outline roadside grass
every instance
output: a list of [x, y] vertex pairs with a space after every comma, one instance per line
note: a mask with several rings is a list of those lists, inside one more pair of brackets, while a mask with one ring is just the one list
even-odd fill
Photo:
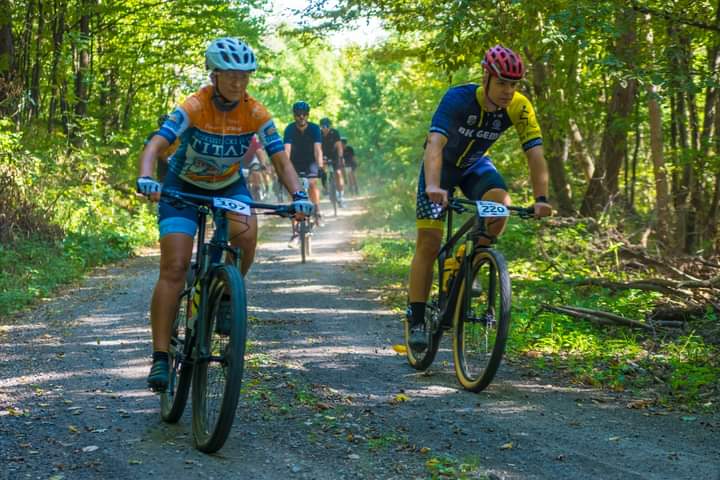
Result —
[[97, 228], [73, 228], [66, 231], [62, 239], [20, 238], [9, 244], [0, 245], [0, 269], [3, 273], [0, 277], [0, 317], [19, 311], [40, 299], [48, 296], [59, 287], [79, 279], [91, 268], [132, 256], [138, 247], [153, 243], [156, 239], [155, 219], [151, 213], [144, 211], [135, 216], [125, 215], [116, 217], [117, 222]]
[[[624, 390], [649, 401], [643, 406], [660, 405], [665, 407], [717, 411], [718, 384], [720, 380], [720, 359], [718, 346], [708, 342], [695, 330], [683, 332], [658, 332], [654, 335], [618, 326], [602, 326], [544, 310], [542, 304], [577, 306], [605, 311], [642, 321], [661, 297], [660, 293], [635, 290], [613, 291], [595, 286], [573, 286], [570, 281], [583, 278], [600, 277], [617, 281], [633, 280], [633, 274], [624, 270], [617, 255], [618, 245], [599, 239], [597, 230], [582, 222], [569, 225], [554, 225], [546, 221], [521, 221], [512, 218], [498, 246], [508, 260], [513, 286], [513, 322], [507, 353], [509, 361], [521, 361], [539, 375], [560, 372], [572, 382], [619, 392]], [[384, 300], [399, 312], [405, 310], [407, 277], [414, 250], [414, 215], [403, 218], [392, 211], [384, 217], [377, 214], [384, 211], [383, 200], [377, 200], [380, 204], [371, 206], [372, 215], [367, 215], [360, 222], [369, 232], [361, 247], [369, 271], [385, 289]], [[693, 325], [717, 321], [713, 313], [708, 312], [705, 319], [698, 319]]]

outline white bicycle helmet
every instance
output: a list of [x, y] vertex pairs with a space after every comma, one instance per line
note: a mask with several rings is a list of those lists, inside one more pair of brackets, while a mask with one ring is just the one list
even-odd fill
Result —
[[227, 37], [217, 39], [211, 42], [206, 51], [206, 68], [211, 71], [218, 70], [230, 70], [255, 71], [257, 68], [256, 58], [251, 48], [242, 41], [231, 37]]

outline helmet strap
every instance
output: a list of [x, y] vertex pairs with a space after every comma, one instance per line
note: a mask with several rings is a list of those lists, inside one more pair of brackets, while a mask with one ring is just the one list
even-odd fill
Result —
[[484, 96], [488, 103], [493, 106], [497, 110], [501, 109], [501, 107], [491, 100], [490, 96], [489, 95], [490, 83], [492, 75], [488, 73], [487, 80], [484, 90]]
[[213, 87], [213, 102], [217, 108], [221, 111], [225, 112], [233, 110], [239, 103], [239, 101], [231, 101], [224, 97], [215, 84]]

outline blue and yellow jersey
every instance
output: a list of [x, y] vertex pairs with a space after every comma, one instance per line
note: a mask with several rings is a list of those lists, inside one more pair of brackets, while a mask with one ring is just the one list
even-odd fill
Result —
[[223, 188], [242, 179], [241, 162], [252, 140], [253, 135], [257, 133], [261, 143], [270, 156], [284, 150], [282, 140], [275, 126], [271, 116], [262, 104], [248, 96], [230, 111], [222, 111], [213, 102], [213, 86], [206, 86], [188, 98], [170, 114], [158, 133], [172, 144], [179, 136], [181, 144], [171, 159], [170, 169], [183, 180], [201, 188], [213, 190]]
[[472, 168], [478, 175], [495, 168], [486, 153], [504, 131], [513, 125], [518, 133], [524, 151], [542, 144], [542, 136], [533, 107], [527, 98], [519, 92], [515, 92], [512, 101], [506, 109], [500, 109], [494, 112], [488, 112], [482, 108], [483, 89], [477, 84], [466, 84], [449, 89], [442, 99], [432, 119], [430, 131], [444, 135], [448, 140], [443, 150], [443, 160], [464, 169]]

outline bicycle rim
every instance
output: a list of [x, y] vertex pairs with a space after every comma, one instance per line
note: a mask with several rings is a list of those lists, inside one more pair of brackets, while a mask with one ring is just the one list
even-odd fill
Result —
[[170, 376], [167, 390], [161, 394], [161, 417], [164, 422], [173, 423], [178, 421], [182, 415], [187, 402], [192, 376], [192, 364], [184, 361], [191, 350], [192, 336], [187, 328], [192, 312], [192, 289], [186, 288], [179, 298], [178, 311], [173, 326], [169, 350]]
[[[208, 302], [208, 311], [201, 326], [203, 342], [198, 345], [193, 378], [193, 435], [196, 447], [206, 453], [213, 453], [223, 446], [231, 430], [239, 397], [243, 373], [245, 344], [247, 332], [247, 309], [245, 291], [242, 278], [235, 266], [226, 265], [216, 268], [211, 281]], [[218, 333], [216, 326], [218, 322], [218, 306], [223, 295], [229, 295], [230, 309], [232, 322], [228, 334]]]
[[[458, 379], [464, 388], [476, 392], [481, 391], [489, 385], [498, 370], [504, 352], [510, 325], [511, 289], [509, 276], [505, 260], [501, 253], [493, 250], [479, 250], [475, 255], [470, 271], [464, 266], [462, 273], [463, 277], [456, 301], [453, 322], [453, 350], [455, 370]], [[469, 283], [471, 288], [466, 288]]]

